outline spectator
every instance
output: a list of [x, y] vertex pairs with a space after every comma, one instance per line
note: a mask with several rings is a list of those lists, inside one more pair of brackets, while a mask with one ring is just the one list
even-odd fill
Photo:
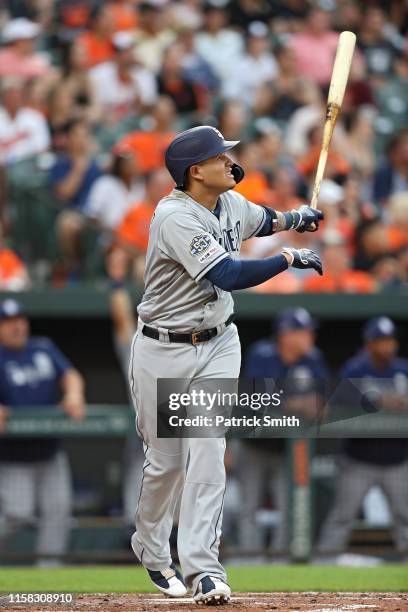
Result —
[[[321, 148], [323, 127], [321, 126], [311, 128], [308, 135], [308, 139], [309, 147], [305, 154], [298, 159], [297, 168], [299, 172], [305, 180], [310, 180], [314, 177], [318, 162]], [[351, 167], [337, 145], [334, 138], [327, 157], [327, 163], [325, 171], [325, 176], [341, 183], [351, 171]]]
[[138, 26], [138, 17], [135, 4], [133, 0], [108, 0], [108, 5], [113, 25], [113, 32], [124, 31], [132, 31]]
[[136, 47], [136, 59], [147, 69], [156, 74], [160, 71], [161, 66], [164, 55], [167, 48], [176, 38], [175, 34], [171, 29], [166, 27], [163, 7], [151, 0], [140, 2], [138, 7], [139, 13], [139, 21], [138, 28], [135, 33]]
[[136, 164], [141, 174], [143, 174], [159, 168], [164, 165], [164, 154], [167, 147], [176, 134], [173, 129], [176, 113], [174, 103], [168, 96], [160, 96], [152, 109], [149, 122], [152, 127], [144, 132], [140, 130], [126, 134], [116, 145], [120, 148], [124, 147], [132, 152], [135, 157]]
[[226, 139], [231, 140], [239, 140], [244, 134], [247, 128], [249, 117], [248, 111], [242, 102], [235, 100], [224, 101], [219, 110], [218, 117], [218, 126], [217, 126]]
[[116, 242], [129, 253], [134, 256], [134, 274], [137, 280], [141, 282], [143, 278], [145, 255], [147, 251], [150, 225], [156, 206], [160, 200], [168, 194], [172, 187], [172, 181], [165, 169], [158, 169], [146, 176], [146, 193], [144, 199], [135, 203], [127, 212], [117, 229], [116, 236]]
[[372, 196], [374, 201], [378, 207], [384, 205], [386, 199], [393, 194], [399, 192], [408, 191], [408, 128], [404, 128], [394, 134], [389, 143], [386, 150], [387, 158], [379, 163], [374, 173], [372, 188], [373, 189]]
[[92, 185], [101, 174], [100, 168], [92, 154], [92, 143], [88, 124], [84, 120], [74, 119], [66, 126], [66, 152], [58, 157], [51, 171], [51, 183], [55, 194], [65, 208], [58, 217], [57, 230], [61, 250], [66, 261], [67, 270], [71, 273], [78, 271], [81, 256], [80, 249], [80, 237], [84, 224], [83, 213]]
[[87, 67], [86, 55], [83, 47], [72, 42], [65, 45], [62, 50], [62, 62], [60, 79], [55, 87], [64, 89], [73, 100], [71, 107], [71, 115], [86, 118], [89, 122], [94, 123], [101, 118], [101, 110], [98, 103], [89, 71]]
[[305, 279], [303, 287], [305, 292], [320, 292], [327, 293], [337, 292], [360, 293], [370, 293], [374, 291], [376, 287], [374, 282], [370, 275], [363, 271], [351, 269], [351, 260], [344, 240], [338, 232], [327, 232], [322, 244], [323, 244], [321, 255], [323, 263], [324, 275], [320, 277], [318, 283], [310, 276]]
[[167, 48], [158, 77], [158, 87], [160, 95], [166, 95], [172, 98], [179, 114], [184, 114], [199, 113], [203, 115], [209, 111], [209, 105], [208, 90], [198, 82], [190, 81], [185, 72], [184, 68], [185, 48], [178, 42], [174, 42]]
[[246, 33], [253, 22], [261, 22], [267, 26], [274, 15], [274, 11], [271, 3], [267, 0], [231, 0], [228, 2], [229, 18], [230, 25], [238, 28]]
[[148, 69], [143, 67], [135, 60], [134, 51], [135, 44], [133, 35], [129, 32], [116, 32], [112, 38], [114, 53], [113, 59], [108, 62], [101, 63], [90, 71], [90, 77], [95, 93], [96, 99], [103, 109], [103, 122], [113, 124], [131, 115], [136, 115], [153, 104], [157, 97], [157, 85], [153, 74]]
[[[356, 231], [356, 240], [355, 267], [361, 270], [370, 270], [379, 257], [396, 254], [399, 249], [403, 248], [407, 241], [407, 235], [398, 227], [391, 225], [387, 225], [381, 218], [375, 218], [366, 220], [360, 223]], [[401, 214], [406, 215], [405, 209]]]
[[227, 21], [228, 17], [225, 9], [213, 0], [206, 2], [203, 7], [204, 19], [204, 26], [202, 30], [196, 34], [195, 41], [197, 53], [210, 65], [222, 84], [226, 84], [231, 79], [231, 72], [240, 60], [244, 50], [244, 43], [242, 35], [238, 32], [233, 30], [227, 26]]
[[197, 52], [195, 48], [195, 29], [191, 27], [183, 29], [179, 34], [178, 41], [184, 48], [183, 66], [185, 78], [191, 83], [198, 84], [206, 90], [216, 92], [219, 83], [216, 74], [212, 68]]
[[338, 139], [338, 149], [353, 169], [359, 173], [360, 180], [368, 183], [373, 172], [375, 164], [374, 149], [374, 140], [375, 134], [373, 124], [376, 114], [374, 108], [365, 106], [367, 107], [361, 107], [351, 114], [346, 122], [346, 132], [343, 132], [343, 137]]
[[275, 55], [277, 63], [277, 73], [272, 83], [266, 83], [259, 88], [254, 105], [254, 113], [259, 116], [266, 116], [272, 114], [275, 120], [287, 121], [296, 110], [301, 107], [304, 102], [303, 95], [303, 81], [298, 72], [293, 49], [287, 44], [280, 44], [275, 51]]
[[85, 65], [89, 68], [112, 59], [114, 53], [111, 40], [113, 29], [112, 18], [109, 7], [105, 4], [95, 4], [89, 16], [88, 23], [88, 29], [83, 32], [78, 36], [76, 44], [80, 47], [85, 57]]
[[277, 74], [278, 70], [276, 61], [271, 51], [270, 47], [269, 32], [267, 26], [261, 22], [254, 22], [249, 25], [246, 47], [246, 52], [237, 64], [232, 68], [229, 79], [224, 81], [223, 93], [224, 97], [241, 100], [247, 107], [252, 108], [255, 104], [260, 89], [264, 84], [273, 81]]
[[[315, 419], [321, 408], [321, 383], [327, 376], [327, 369], [321, 353], [314, 345], [314, 323], [309, 313], [304, 308], [289, 308], [279, 313], [276, 323], [276, 343], [271, 337], [258, 341], [249, 348], [246, 358], [243, 374], [245, 378], [257, 379], [255, 383], [259, 387], [260, 379], [272, 379], [275, 385], [288, 384], [284, 410]], [[281, 553], [287, 550], [287, 521], [289, 513], [284, 440], [246, 439], [241, 441], [241, 451], [239, 457], [239, 477], [241, 485], [240, 531], [241, 547], [245, 550], [257, 550], [264, 547], [260, 529], [255, 520], [256, 512], [261, 506], [265, 491], [273, 487], [274, 506], [279, 512], [279, 522], [272, 539], [270, 548]], [[316, 382], [320, 378], [320, 385]]]
[[245, 176], [234, 189], [248, 200], [258, 204], [269, 204], [269, 197], [270, 197], [267, 178], [263, 172], [259, 170], [259, 146], [254, 142], [249, 142], [245, 143], [241, 143], [235, 148], [235, 152], [238, 164], [245, 169]]
[[[61, 447], [58, 439], [37, 437], [33, 438], [3, 439], [0, 448], [0, 526], [0, 536], [3, 546], [20, 526], [38, 523], [37, 554], [46, 557], [43, 561], [57, 561], [59, 556], [67, 552], [72, 506], [72, 490], [71, 475], [67, 456]], [[82, 420], [85, 415], [84, 386], [82, 377], [49, 338], [31, 337], [27, 318], [18, 302], [8, 299], [0, 305], [0, 410], [6, 417], [2, 427], [7, 424], [7, 415], [23, 411], [25, 407], [36, 406], [39, 411], [46, 407], [57, 409], [58, 401], [66, 415], [75, 420]], [[34, 521], [37, 507], [39, 512], [38, 521]]]
[[128, 151], [117, 148], [114, 152], [109, 171], [95, 180], [90, 191], [85, 210], [86, 214], [98, 223], [100, 227], [106, 230], [114, 231], [122, 221], [132, 203], [142, 200], [144, 195], [144, 186], [140, 180], [134, 156]]
[[301, 198], [298, 197], [297, 190], [298, 176], [289, 168], [278, 166], [272, 176], [271, 181], [271, 188], [268, 197], [268, 203], [269, 205], [282, 211], [290, 211], [294, 208], [298, 208], [302, 203]]
[[27, 270], [23, 262], [17, 254], [13, 250], [6, 247], [3, 242], [3, 239], [0, 235], [0, 290], [5, 291], [20, 291], [29, 288], [30, 282]]
[[74, 116], [77, 117], [75, 101], [74, 95], [71, 88], [67, 84], [59, 83], [51, 91], [48, 97], [48, 114], [47, 112], [48, 126], [51, 137], [51, 148], [55, 154], [61, 154], [66, 150], [67, 142], [67, 127]]
[[359, 48], [362, 52], [367, 66], [368, 74], [381, 84], [385, 78], [392, 76], [394, 72], [394, 61], [400, 54], [403, 49], [398, 49], [393, 41], [386, 37], [386, 21], [384, 12], [379, 6], [368, 6], [363, 14], [357, 43]]
[[[318, 543], [318, 553], [339, 553], [344, 551], [350, 533], [364, 497], [371, 487], [380, 486], [388, 499], [394, 522], [395, 544], [398, 550], [406, 556], [408, 549], [408, 490], [407, 485], [408, 463], [408, 439], [353, 439], [345, 440], [339, 466], [334, 503], [323, 526]], [[364, 380], [366, 390], [373, 391], [379, 399], [377, 408], [387, 412], [395, 410], [399, 412], [408, 410], [407, 394], [408, 390], [408, 360], [397, 357], [398, 345], [396, 328], [393, 322], [386, 317], [372, 319], [363, 327], [364, 349], [344, 364], [339, 374], [340, 379], [351, 379]]]
[[40, 78], [48, 80], [55, 76], [55, 72], [46, 57], [36, 52], [34, 46], [36, 39], [40, 32], [40, 26], [26, 18], [22, 17], [10, 20], [4, 27], [2, 33], [2, 39], [6, 46], [0, 53], [0, 77], [8, 76], [19, 77], [23, 79]]
[[306, 153], [310, 144], [310, 134], [313, 129], [322, 125], [324, 121], [324, 110], [322, 93], [319, 87], [311, 81], [307, 80], [301, 80], [301, 86], [302, 104], [291, 116], [288, 122], [285, 135], [285, 142], [286, 148], [289, 154], [296, 158]]
[[10, 164], [46, 151], [50, 143], [49, 134], [45, 118], [37, 111], [25, 106], [23, 83], [18, 77], [7, 77], [2, 80], [1, 85], [0, 132], [0, 162]]
[[324, 86], [329, 85], [331, 77], [334, 57], [337, 46], [338, 34], [331, 30], [331, 23], [330, 14], [326, 11], [318, 7], [310, 7], [304, 23], [304, 28], [301, 32], [294, 34], [290, 43], [295, 55], [298, 73], [307, 77], [319, 85]]

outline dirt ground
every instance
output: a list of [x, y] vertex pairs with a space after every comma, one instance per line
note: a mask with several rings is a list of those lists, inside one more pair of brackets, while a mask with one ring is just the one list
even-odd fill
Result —
[[[219, 607], [225, 612], [237, 610], [255, 611], [262, 610], [269, 610], [279, 612], [351, 612], [355, 611], [380, 612], [408, 612], [408, 594], [390, 593], [237, 593], [232, 599], [229, 605]], [[52, 605], [17, 605], [11, 606], [0, 598], [0, 609], [9, 612], [25, 611], [36, 612], [84, 612], [100, 611], [105, 612], [149, 612], [153, 611], [170, 612], [184, 612], [204, 610], [204, 606], [198, 607], [191, 598], [173, 600], [160, 595], [144, 594], [78, 594], [74, 604], [56, 607]]]

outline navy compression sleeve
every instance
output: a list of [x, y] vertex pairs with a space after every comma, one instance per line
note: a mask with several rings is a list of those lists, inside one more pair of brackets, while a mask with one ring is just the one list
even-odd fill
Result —
[[205, 276], [211, 283], [224, 290], [229, 291], [248, 288], [258, 285], [278, 274], [288, 268], [288, 262], [284, 255], [280, 254], [261, 260], [233, 260], [229, 257], [224, 259], [213, 267]]

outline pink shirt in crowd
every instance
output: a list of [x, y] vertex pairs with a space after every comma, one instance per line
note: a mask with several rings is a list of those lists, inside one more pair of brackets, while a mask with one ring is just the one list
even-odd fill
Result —
[[333, 62], [338, 40], [338, 34], [333, 32], [328, 32], [318, 37], [305, 33], [295, 34], [291, 42], [291, 46], [294, 51], [298, 70], [300, 75], [308, 77], [315, 82], [321, 85], [329, 84], [333, 66]]
[[0, 76], [14, 76], [28, 78], [43, 76], [47, 74], [51, 69], [50, 65], [42, 56], [35, 54], [25, 57], [18, 54], [12, 49], [5, 49], [0, 52]]

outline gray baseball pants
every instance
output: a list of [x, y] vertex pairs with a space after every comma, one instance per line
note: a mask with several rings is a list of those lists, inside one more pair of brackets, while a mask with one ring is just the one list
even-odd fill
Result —
[[218, 558], [226, 480], [224, 462], [225, 438], [157, 438], [157, 378], [180, 378], [193, 379], [184, 391], [192, 391], [196, 382], [201, 390], [207, 379], [238, 378], [241, 358], [240, 343], [236, 326], [232, 324], [210, 341], [196, 345], [169, 343], [165, 332], [158, 341], [145, 336], [141, 331], [143, 323], [139, 320], [139, 328], [133, 340], [129, 372], [130, 383], [135, 410], [137, 429], [144, 442], [145, 459], [141, 489], [136, 515], [136, 530], [131, 539], [133, 551], [147, 569], [162, 571], [171, 564], [169, 541], [176, 506], [181, 494], [178, 536], [178, 552], [183, 573], [188, 585], [195, 591], [202, 576], [211, 575], [226, 580], [226, 573]]
[[376, 485], [380, 487], [387, 497], [394, 522], [394, 538], [397, 549], [405, 553], [408, 553], [408, 462], [382, 466], [362, 462], [343, 456], [341, 460], [340, 472], [336, 482], [336, 491], [334, 504], [322, 529], [318, 544], [318, 551], [326, 553], [343, 551], [347, 544], [347, 540], [364, 497], [371, 487]]
[[[58, 451], [50, 460], [27, 463], [21, 463], [17, 462], [0, 464], [0, 544], [6, 547], [7, 542], [19, 528], [25, 525], [33, 525], [38, 527], [38, 533], [36, 550], [39, 555], [57, 556], [66, 552], [70, 530], [72, 503], [72, 490], [71, 473], [67, 455], [62, 451]], [[38, 519], [36, 512], [38, 508]]]

